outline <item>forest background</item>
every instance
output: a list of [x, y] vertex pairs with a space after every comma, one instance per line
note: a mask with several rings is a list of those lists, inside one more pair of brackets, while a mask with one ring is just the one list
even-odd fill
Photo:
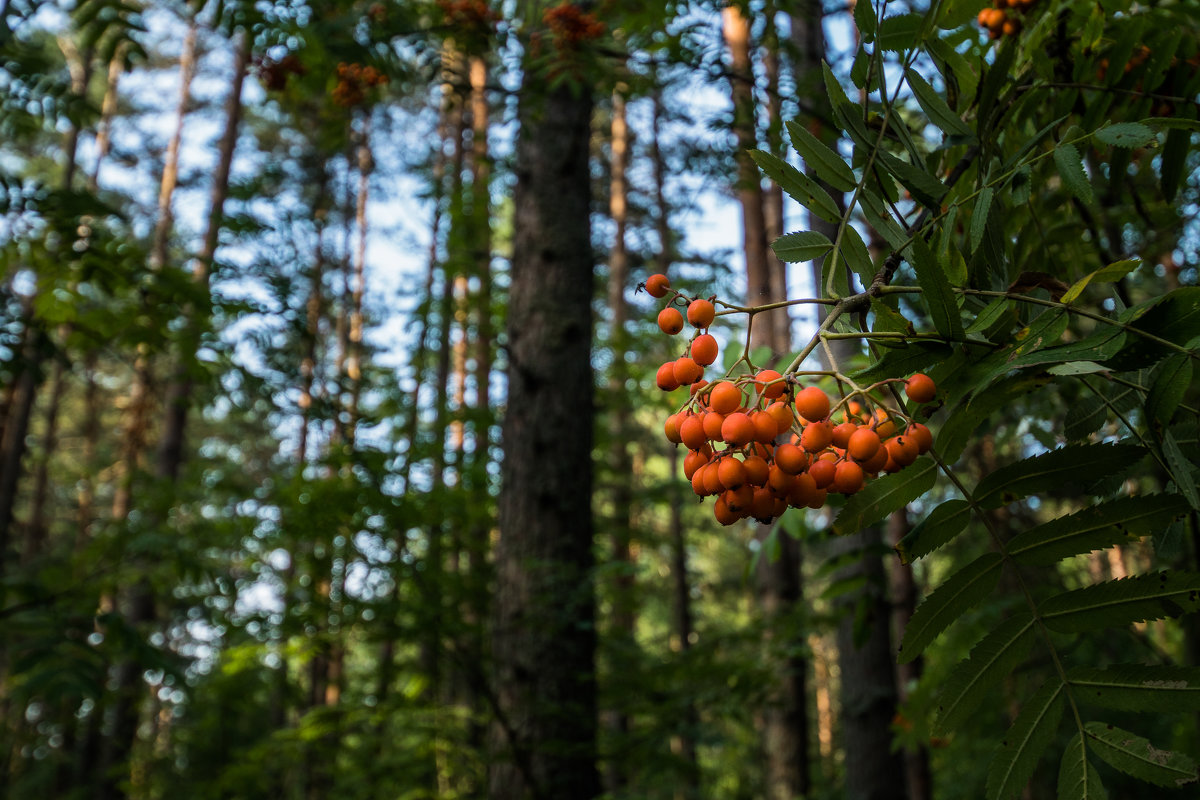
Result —
[[[818, 2], [235, 2], [4, 1], [0, 19], [0, 796], [16, 798], [994, 798], [1187, 796], [1197, 778], [1200, 607], [1195, 359], [1200, 345], [1196, 154], [1200, 5], [959, 0], [834, 6]], [[852, 495], [723, 528], [694, 496], [666, 419], [694, 401], [661, 389], [661, 367], [691, 352], [653, 323], [660, 307], [639, 285], [660, 272], [685, 299], [717, 297], [718, 372], [773, 367], [839, 393], [870, 383], [901, 426], [927, 421], [938, 438], [930, 454]], [[935, 402], [906, 404], [885, 383], [924, 369], [938, 381]]]

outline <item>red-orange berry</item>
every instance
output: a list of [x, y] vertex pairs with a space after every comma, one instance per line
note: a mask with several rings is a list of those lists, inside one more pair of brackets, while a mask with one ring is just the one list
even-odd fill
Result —
[[664, 424], [664, 432], [667, 439], [671, 442], [677, 444], [681, 443], [679, 428], [681, 421], [681, 414], [671, 414], [666, 420]]
[[698, 336], [693, 341], [690, 347], [690, 356], [696, 363], [702, 366], [707, 366], [713, 364], [716, 360], [718, 353], [718, 344], [716, 339], [710, 334], [706, 333]]
[[783, 433], [789, 430], [795, 422], [789, 404], [779, 401], [769, 404], [765, 411], [773, 417], [776, 422], [778, 433]]
[[736, 489], [746, 483], [746, 471], [742, 461], [732, 457], [721, 458], [718, 464], [718, 472], [721, 483], [726, 489]]
[[846, 449], [850, 438], [860, 427], [852, 422], [844, 422], [837, 425], [833, 428], [832, 442], [835, 447]]
[[709, 440], [718, 441], [721, 439], [721, 427], [726, 416], [714, 411], [710, 411], [703, 414], [703, 429], [706, 435]]
[[835, 491], [845, 494], [852, 494], [863, 488], [865, 478], [863, 470], [858, 464], [852, 461], [842, 461], [835, 469], [835, 474], [833, 485]]
[[715, 518], [721, 525], [726, 526], [732, 525], [742, 517], [730, 509], [724, 497], [718, 497], [714, 504], [713, 512]]
[[683, 330], [684, 322], [682, 314], [675, 307], [668, 307], [661, 310], [657, 319], [660, 329], [665, 333], [669, 335], [674, 335]]
[[849, 439], [846, 450], [851, 457], [860, 462], [865, 462], [872, 458], [881, 447], [881, 442], [877, 433], [867, 428], [859, 428]]
[[761, 456], [755, 455], [749, 455], [743, 463], [747, 474], [747, 483], [756, 486], [761, 486], [765, 485], [768, 479], [769, 469], [767, 462]]
[[830, 406], [828, 396], [818, 387], [810, 386], [800, 391], [796, 397], [795, 404], [798, 411], [803, 418], [810, 422], [817, 422], [825, 419], [829, 416]]
[[885, 469], [890, 458], [889, 452], [886, 447], [881, 446], [872, 457], [862, 463], [863, 470], [867, 473], [872, 474], [876, 474]]
[[668, 391], [672, 391], [680, 386], [674, 374], [674, 362], [667, 362], [660, 366], [656, 375], [656, 384], [661, 390]]
[[810, 453], [816, 453], [828, 447], [832, 441], [832, 429], [827, 422], [814, 422], [805, 427], [801, 435], [801, 446]]
[[728, 415], [722, 424], [721, 432], [723, 440], [729, 444], [737, 446], [745, 445], [754, 440], [756, 432], [755, 427], [747, 414], [740, 412], [735, 412]]
[[749, 416], [755, 428], [755, 441], [766, 444], [773, 442], [778, 434], [779, 430], [775, 417], [765, 411], [750, 411]]
[[674, 362], [673, 369], [674, 376], [680, 385], [689, 385], [699, 380], [703, 373], [703, 368], [692, 359], [688, 357], [681, 357]]
[[666, 275], [660, 274], [652, 274], [645, 282], [645, 286], [647, 293], [656, 298], [660, 298], [666, 295], [670, 288], [670, 282]]
[[687, 319], [694, 327], [702, 329], [707, 329], [712, 323], [715, 317], [715, 309], [713, 305], [710, 301], [703, 299], [695, 299], [689, 305], [687, 309]]
[[711, 463], [706, 470], [704, 478], [704, 486], [706, 495], [719, 495], [724, 489], [719, 476], [719, 465]]
[[889, 441], [889, 452], [892, 458], [898, 466], [904, 467], [913, 463], [920, 454], [918, 444], [914, 438], [904, 434], [900, 434]]
[[808, 467], [809, 457], [801, 448], [791, 443], [785, 443], [777, 446], [774, 455], [776, 464], [786, 473], [795, 475], [801, 473]]
[[909, 399], [917, 403], [927, 403], [932, 401], [936, 395], [936, 387], [932, 379], [921, 373], [917, 373], [910, 377], [905, 384], [905, 390]]
[[815, 485], [818, 489], [824, 489], [833, 483], [836, 471], [836, 466], [832, 461], [824, 460], [817, 460], [808, 468], [807, 473], [813, 478]]
[[707, 443], [708, 439], [705, 433], [701, 415], [689, 415], [680, 425], [679, 429], [681, 442], [690, 449], [699, 450]]
[[924, 425], [920, 423], [913, 423], [906, 429], [905, 433], [917, 442], [919, 454], [923, 454], [929, 451], [933, 445], [933, 436], [929, 429]]
[[727, 414], [733, 412], [741, 405], [742, 399], [741, 391], [733, 384], [727, 381], [719, 381], [714, 384], [709, 395], [709, 405], [713, 410], [723, 414]]
[[691, 483], [694, 493], [698, 496], [702, 497], [707, 495], [708, 493], [705, 487], [705, 481], [706, 475], [709, 469], [715, 467], [709, 463], [701, 465], [691, 476]]
[[684, 460], [683, 467], [685, 476], [689, 481], [692, 480], [697, 470], [709, 462], [709, 457], [702, 451], [694, 450], [690, 450]]
[[818, 491], [814, 479], [808, 473], [802, 473], [797, 476], [792, 488], [787, 497], [787, 503], [796, 508], [803, 508], [810, 504]]
[[794, 484], [795, 476], [781, 469], [777, 463], [769, 465], [768, 476], [768, 485], [779, 494], [786, 496], [791, 490]]
[[[774, 370], [770, 369], [766, 369], [759, 372], [755, 377], [756, 390], [764, 395], [763, 396], [769, 399], [777, 399], [782, 395], [786, 387], [784, 383], [780, 380], [781, 374]], [[779, 381], [776, 383], [770, 383], [773, 381]]]
[[743, 485], [736, 489], [726, 490], [722, 496], [725, 500], [731, 512], [739, 514], [744, 514], [749, 511], [752, 501], [753, 503], [754, 489], [749, 485]]

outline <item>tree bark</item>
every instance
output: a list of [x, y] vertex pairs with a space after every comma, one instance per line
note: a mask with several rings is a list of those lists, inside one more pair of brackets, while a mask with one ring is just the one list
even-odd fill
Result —
[[546, 90], [545, 76], [526, 70], [520, 96], [508, 341], [508, 399], [502, 434], [506, 454], [501, 468], [500, 536], [496, 551], [497, 576], [494, 653], [497, 706], [488, 794], [492, 800], [569, 798], [587, 800], [600, 794], [596, 760], [595, 618], [591, 516], [592, 370], [590, 364], [592, 272], [589, 225], [590, 195], [588, 162], [592, 98], [588, 87], [563, 81]]
[[[918, 589], [911, 564], [903, 564], [897, 559], [891, 559], [889, 572], [892, 603], [892, 616], [893, 642], [899, 642], [916, 606], [918, 594]], [[921, 746], [914, 749], [905, 749], [903, 753], [909, 800], [929, 800], [932, 796], [932, 781], [928, 748]], [[924, 663], [923, 656], [896, 667], [898, 702], [904, 703], [922, 675]], [[889, 543], [894, 548], [909, 530], [907, 509], [900, 509], [889, 516], [887, 526]]]

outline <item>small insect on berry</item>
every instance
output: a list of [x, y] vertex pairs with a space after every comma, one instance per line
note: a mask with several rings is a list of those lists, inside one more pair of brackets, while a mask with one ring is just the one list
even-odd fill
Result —
[[645, 286], [647, 293], [656, 298], [660, 298], [666, 295], [670, 288], [670, 282], [666, 275], [660, 274], [652, 274], [645, 282]]
[[687, 309], [687, 317], [689, 322], [695, 327], [701, 329], [707, 329], [712, 323], [715, 317], [715, 309], [713, 305], [710, 301], [703, 299], [695, 299], [689, 305]]
[[675, 335], [682, 331], [684, 326], [684, 322], [682, 314], [676, 309], [672, 307], [668, 307], [659, 312], [658, 319], [658, 325], [663, 332], [669, 335]]
[[936, 395], [936, 387], [934, 381], [926, 375], [921, 373], [917, 373], [910, 377], [905, 384], [905, 391], [909, 399], [917, 403], [927, 403], [932, 401]]

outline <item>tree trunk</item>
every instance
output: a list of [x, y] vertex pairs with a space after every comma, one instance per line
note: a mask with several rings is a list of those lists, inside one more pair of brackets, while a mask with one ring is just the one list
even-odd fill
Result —
[[[890, 582], [892, 602], [892, 625], [894, 642], [899, 642], [916, 606], [918, 591], [911, 564], [902, 564], [897, 558], [890, 561]], [[928, 749], [923, 746], [914, 749], [907, 749], [903, 752], [909, 800], [929, 800], [932, 796], [932, 781]], [[923, 672], [923, 657], [918, 657], [907, 663], [898, 665], [896, 669], [898, 701], [904, 703], [912, 690], [917, 684]], [[907, 510], [902, 508], [890, 515], [887, 525], [889, 543], [894, 548], [909, 530]]]
[[488, 797], [499, 800], [534, 798], [586, 800], [600, 794], [596, 760], [595, 615], [591, 515], [592, 371], [590, 362], [592, 274], [589, 222], [589, 146], [592, 99], [588, 87], [560, 82], [546, 90], [545, 76], [526, 70], [520, 95], [510, 304], [508, 320], [508, 399], [502, 434], [506, 454], [501, 468], [500, 537], [496, 552], [497, 575], [494, 652], [497, 705]]

